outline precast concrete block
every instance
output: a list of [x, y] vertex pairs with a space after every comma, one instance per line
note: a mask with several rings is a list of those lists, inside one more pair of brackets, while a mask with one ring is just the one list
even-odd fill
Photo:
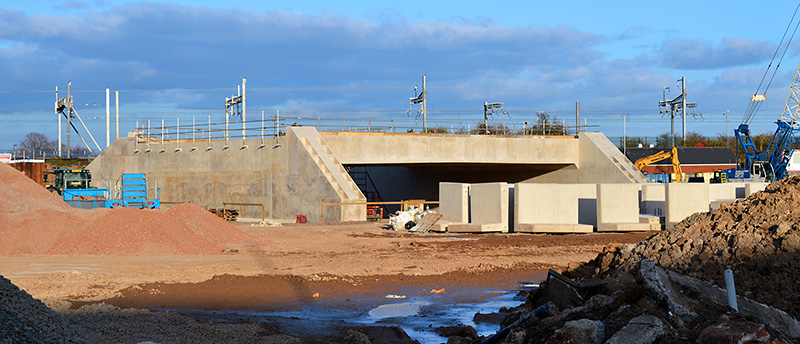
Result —
[[746, 183], [745, 186], [745, 193], [746, 197], [748, 197], [753, 194], [759, 191], [763, 191], [769, 183], [757, 182], [755, 183]]
[[598, 229], [605, 224], [639, 223], [639, 187], [635, 184], [597, 184], [597, 213]]
[[469, 223], [469, 184], [459, 183], [441, 182], [439, 185], [439, 212], [442, 216], [441, 221], [448, 221], [456, 223]]
[[703, 183], [670, 183], [666, 185], [666, 224], [668, 229], [673, 228], [675, 224], [681, 221], [685, 218], [697, 212], [704, 212], [709, 211], [709, 184]]
[[[507, 183], [499, 182], [501, 183], [479, 183], [470, 185], [470, 223], [477, 224], [501, 224], [502, 231], [508, 232], [509, 228], [509, 189]], [[447, 231], [453, 231], [449, 226]]]
[[516, 210], [514, 213], [515, 223], [515, 227], [521, 223], [538, 224], [578, 224], [578, 188], [577, 184], [549, 184], [527, 183], [519, 183], [515, 185], [515, 206]]

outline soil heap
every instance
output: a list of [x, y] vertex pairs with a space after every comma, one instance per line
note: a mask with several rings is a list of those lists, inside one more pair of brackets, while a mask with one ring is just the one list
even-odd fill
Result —
[[98, 255], [168, 255], [221, 253], [223, 249], [233, 248], [237, 249], [265, 244], [263, 241], [218, 218], [204, 209], [194, 204], [182, 204], [165, 211], [145, 209], [127, 208], [82, 210], [70, 207], [56, 195], [49, 192], [23, 174], [4, 164], [0, 164], [0, 255], [48, 255], [52, 254], [65, 255], [79, 254]]

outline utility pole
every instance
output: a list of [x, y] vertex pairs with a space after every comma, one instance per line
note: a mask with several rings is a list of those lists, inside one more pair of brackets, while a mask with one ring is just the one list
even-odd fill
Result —
[[485, 102], [484, 105], [484, 130], [486, 135], [490, 134], [489, 133], [488, 120], [489, 116], [491, 116], [496, 113], [498, 108], [501, 114], [509, 114], [503, 110], [503, 102], [495, 102], [491, 103]]
[[576, 136], [579, 134], [580, 130], [580, 102], [576, 102]]
[[59, 106], [58, 90], [58, 86], [56, 86], [55, 89], [56, 103], [55, 101], [54, 109], [55, 113], [58, 119], [58, 156], [62, 158], [62, 131], [61, 118], [61, 114], [59, 114], [58, 106]]
[[729, 145], [728, 132], [728, 120], [729, 110], [726, 110], [726, 113], [724, 114], [726, 119], [726, 124], [725, 135], [726, 145]]
[[246, 92], [246, 78], [243, 77], [241, 86], [237, 86], [237, 96], [233, 96], [230, 98], [225, 98], [226, 119], [225, 132], [226, 148], [227, 146], [229, 122], [231, 117], [238, 116], [242, 119], [242, 133], [243, 147], [245, 147], [244, 143], [245, 137], [246, 126], [245, 122], [246, 118], [245, 96]]
[[686, 100], [687, 94], [686, 96], [685, 77], [682, 77], [680, 81], [681, 81], [681, 85], [682, 93], [681, 99], [682, 125], [682, 138], [684, 143], [685, 143], [686, 135], [686, 109], [687, 105]]
[[58, 99], [55, 104], [56, 112], [59, 116], [59, 156], [61, 156], [61, 133], [60, 116], [63, 114], [67, 119], [67, 158], [71, 158], [71, 130], [70, 130], [72, 126], [71, 121], [73, 111], [73, 99], [71, 95], [71, 80], [67, 85], [67, 97]]
[[[686, 116], [687, 114], [686, 109], [690, 108], [695, 109], [698, 103], [687, 103], [686, 98], [685, 77], [683, 77], [677, 81], [680, 83], [682, 94], [672, 100], [666, 100], [666, 92], [670, 87], [664, 87], [663, 100], [659, 102], [660, 115], [669, 114], [671, 126], [670, 133], [670, 142], [671, 146], [675, 147], [674, 121], [674, 117], [678, 114], [683, 117], [682, 120], [683, 124], [682, 133], [683, 133], [682, 137], [685, 142], [686, 134]], [[702, 115], [692, 112], [693, 116]]]
[[[426, 76], [427, 75], [423, 74], [423, 87], [422, 91], [418, 96], [416, 93], [417, 88], [415, 87], [415, 97], [409, 99], [409, 105], [420, 104], [421, 107], [418, 113], [419, 116], [420, 112], [423, 118], [423, 132], [427, 132], [427, 95], [426, 80]], [[409, 109], [409, 115], [411, 110]]]

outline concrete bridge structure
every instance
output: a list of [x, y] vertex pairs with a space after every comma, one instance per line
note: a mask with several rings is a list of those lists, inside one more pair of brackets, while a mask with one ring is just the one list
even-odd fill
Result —
[[[223, 202], [251, 203], [264, 204], [268, 218], [292, 219], [298, 214], [306, 214], [310, 221], [318, 221], [322, 211], [319, 203], [344, 203], [324, 207], [324, 221], [365, 221], [365, 187], [377, 191], [383, 201], [414, 199], [438, 200], [439, 182], [479, 183], [492, 182], [526, 183], [647, 183], [646, 179], [602, 133], [583, 132], [575, 136], [475, 135], [354, 132], [319, 132], [313, 127], [286, 127], [285, 134], [268, 140], [250, 139], [233, 141], [217, 140], [204, 141], [144, 139], [135, 135], [118, 139], [88, 166], [96, 179], [115, 179], [124, 172], [141, 172], [157, 182], [163, 204], [190, 202], [206, 207], [221, 208]], [[260, 216], [260, 208], [243, 209], [252, 217]], [[363, 175], [370, 185], [359, 185]]]

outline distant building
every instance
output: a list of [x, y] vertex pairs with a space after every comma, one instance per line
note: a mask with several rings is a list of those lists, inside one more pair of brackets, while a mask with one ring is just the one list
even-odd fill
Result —
[[[710, 180], [713, 176], [713, 172], [737, 167], [737, 159], [735, 154], [730, 148], [724, 147], [689, 147], [685, 148], [678, 148], [678, 156], [684, 177], [703, 177], [706, 182]], [[643, 172], [649, 175], [670, 174], [674, 173], [671, 159], [667, 159], [651, 164], [644, 167]], [[668, 150], [671, 148], [628, 148], [626, 151], [626, 156], [631, 162], [635, 163], [638, 159], [652, 155], [662, 151]]]

